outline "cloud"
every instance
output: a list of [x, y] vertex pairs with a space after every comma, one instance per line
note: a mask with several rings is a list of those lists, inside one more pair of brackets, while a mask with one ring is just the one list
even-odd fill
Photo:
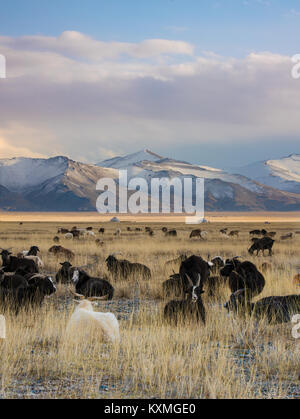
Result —
[[7, 153], [4, 146], [0, 149], [1, 155], [11, 155], [15, 152], [40, 155], [66, 154], [74, 158], [98, 161], [123, 151], [146, 147], [158, 149], [163, 145], [173, 150], [185, 143], [187, 147], [206, 143], [227, 144], [257, 142], [257, 147], [264, 137], [269, 144], [274, 137], [298, 137], [298, 127], [300, 82], [291, 78], [291, 57], [265, 52], [254, 52], [242, 59], [220, 56], [208, 51], [196, 56], [193, 46], [184, 42], [157, 39], [145, 40], [139, 43], [101, 42], [81, 33], [69, 31], [58, 37], [30, 36], [17, 38], [0, 37], [0, 53], [7, 57], [7, 79], [0, 79], [0, 133], [2, 141], [6, 141]]

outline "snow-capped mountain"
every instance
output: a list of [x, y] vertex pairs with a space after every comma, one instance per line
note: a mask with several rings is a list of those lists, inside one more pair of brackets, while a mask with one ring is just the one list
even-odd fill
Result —
[[276, 160], [272, 160], [257, 162], [243, 167], [230, 169], [230, 173], [238, 173], [242, 175], [255, 180], [265, 185], [284, 191], [295, 193], [300, 193], [300, 155], [292, 154], [293, 155]]
[[154, 161], [161, 160], [163, 157], [146, 149], [138, 152], [121, 157], [116, 157], [109, 159], [106, 160], [97, 164], [98, 166], [119, 169], [126, 169], [130, 166], [143, 161]]
[[96, 184], [99, 179], [104, 177], [113, 178], [118, 177], [118, 170], [106, 168], [101, 168], [97, 166], [76, 162], [65, 157], [60, 156], [48, 159], [17, 158], [0, 160], [0, 207], [5, 209], [16, 210], [57, 211], [90, 211], [95, 209], [95, 203], [99, 194], [96, 190]]
[[[145, 178], [149, 182], [154, 178], [160, 178], [164, 177], [171, 178], [177, 177], [182, 178], [187, 176], [192, 177], [199, 177], [205, 179], [205, 201], [206, 209], [215, 210], [258, 210], [299, 210], [300, 195], [279, 191], [271, 187], [262, 184], [241, 174], [234, 174], [218, 169], [205, 166], [197, 165], [162, 157], [158, 160], [158, 155], [148, 150], [145, 152], [141, 152], [122, 157], [117, 157], [117, 164], [119, 169], [126, 169], [128, 172], [128, 178], [137, 177]], [[116, 162], [113, 158], [112, 161], [106, 161], [106, 168], [111, 164], [115, 167]], [[151, 158], [147, 158], [149, 154]]]
[[[94, 211], [96, 200], [99, 195], [96, 186], [98, 180], [104, 177], [119, 180], [119, 170], [124, 169], [128, 170], [129, 179], [133, 177], [141, 177], [147, 180], [149, 184], [153, 178], [200, 177], [205, 179], [205, 204], [206, 210], [231, 211], [264, 211], [300, 210], [300, 189], [298, 194], [280, 190], [261, 183], [261, 177], [257, 180], [250, 179], [250, 175], [236, 174], [210, 167], [192, 164], [163, 157], [148, 150], [145, 150], [125, 156], [107, 160], [99, 165], [80, 163], [61, 156], [46, 159], [17, 158], [0, 160], [0, 209], [4, 210], [27, 211]], [[278, 161], [269, 161], [263, 167], [267, 174], [272, 170], [271, 179], [279, 178], [283, 185], [299, 185], [300, 172], [299, 168], [300, 156], [291, 156]]]

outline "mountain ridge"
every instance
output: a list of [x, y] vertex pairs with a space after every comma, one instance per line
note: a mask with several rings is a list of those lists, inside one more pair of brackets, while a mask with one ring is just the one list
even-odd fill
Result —
[[[58, 156], [47, 159], [16, 158], [8, 159], [0, 159], [0, 207], [4, 210], [27, 211], [95, 211], [96, 200], [100, 193], [96, 189], [96, 182], [103, 177], [115, 179], [118, 183], [119, 170], [128, 170], [128, 178], [139, 177], [145, 178], [149, 184], [153, 178], [166, 177], [170, 179], [176, 177], [183, 179], [187, 177], [195, 178], [200, 177], [205, 178], [205, 202], [206, 210], [217, 211], [300, 211], [300, 155], [293, 154], [279, 161], [268, 160], [276, 167], [280, 175], [287, 169], [293, 169], [297, 177], [298, 169], [297, 162], [299, 158], [299, 182], [295, 182], [299, 188], [299, 193], [281, 190], [252, 179], [240, 173], [234, 173], [219, 169], [164, 157], [147, 149], [123, 156], [114, 157], [103, 162], [104, 166], [92, 164], [77, 162], [65, 156]], [[296, 162], [294, 166], [290, 165], [291, 158]], [[286, 177], [290, 176], [294, 173], [289, 172]]]

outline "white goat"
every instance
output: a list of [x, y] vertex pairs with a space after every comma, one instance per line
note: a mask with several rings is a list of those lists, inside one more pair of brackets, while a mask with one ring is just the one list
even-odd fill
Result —
[[64, 238], [68, 240], [72, 240], [74, 237], [72, 233], [66, 233], [64, 236]]
[[95, 233], [92, 231], [86, 231], [85, 235], [88, 237], [95, 237]]
[[81, 332], [93, 332], [100, 333], [107, 341], [116, 342], [120, 340], [119, 328], [119, 324], [117, 319], [113, 313], [108, 313], [94, 312], [92, 301], [102, 300], [108, 297], [107, 296], [99, 297], [92, 297], [85, 300], [83, 295], [72, 293], [76, 296], [81, 298], [81, 301], [75, 301], [80, 304], [76, 308], [69, 321], [67, 328], [67, 335], [75, 334], [75, 338]]

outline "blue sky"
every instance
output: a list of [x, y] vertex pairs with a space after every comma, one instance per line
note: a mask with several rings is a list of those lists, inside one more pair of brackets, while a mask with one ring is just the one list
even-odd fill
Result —
[[290, 57], [300, 52], [300, 0], [57, 0], [11, 0], [1, 4], [0, 23], [0, 54], [6, 55], [8, 79], [0, 82], [0, 157], [23, 155], [49, 156], [57, 153], [88, 161], [95, 161], [125, 152], [147, 147], [156, 151], [195, 162], [214, 165], [232, 166], [300, 151], [298, 123], [300, 82], [290, 78]]
[[151, 38], [181, 39], [194, 44], [200, 49], [213, 51], [223, 55], [243, 56], [253, 50], [279, 52], [277, 53], [292, 54], [299, 48], [300, 22], [300, 5], [298, 0], [160, 0], [25, 0], [11, 0], [1, 5], [0, 24], [0, 30], [3, 35], [15, 36], [40, 34], [56, 36], [67, 30], [72, 30], [86, 33], [95, 38], [109, 41], [113, 40], [118, 41], [136, 42]]

